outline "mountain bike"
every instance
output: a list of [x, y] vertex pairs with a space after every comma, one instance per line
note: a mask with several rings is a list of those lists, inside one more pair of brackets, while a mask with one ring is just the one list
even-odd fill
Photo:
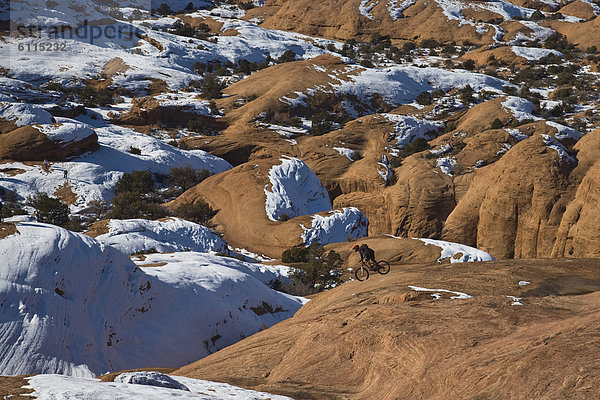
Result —
[[358, 281], [363, 281], [369, 279], [369, 271], [375, 271], [382, 275], [387, 274], [390, 270], [390, 263], [384, 260], [378, 261], [361, 261], [361, 265], [355, 270], [355, 276]]

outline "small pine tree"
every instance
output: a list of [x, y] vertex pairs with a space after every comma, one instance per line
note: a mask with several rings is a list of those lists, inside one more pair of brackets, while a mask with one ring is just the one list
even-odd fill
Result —
[[504, 126], [503, 125], [502, 121], [498, 118], [497, 118], [492, 122], [491, 127], [491, 129], [500, 129]]
[[174, 215], [181, 218], [197, 223], [205, 225], [210, 221], [210, 219], [216, 215], [217, 211], [213, 209], [203, 199], [199, 199], [195, 201], [197, 202], [183, 204], [175, 210]]
[[202, 85], [201, 92], [201, 96], [207, 99], [214, 99], [222, 97], [222, 93], [223, 85], [215, 74], [205, 75]]
[[38, 222], [47, 223], [60, 226], [67, 224], [69, 221], [70, 214], [69, 207], [59, 199], [47, 195], [47, 194], [38, 192], [33, 196], [28, 199], [28, 204], [36, 210], [36, 215]]

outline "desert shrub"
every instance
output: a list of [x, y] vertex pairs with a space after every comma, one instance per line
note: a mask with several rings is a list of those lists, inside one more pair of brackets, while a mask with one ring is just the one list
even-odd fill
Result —
[[120, 192], [115, 195], [112, 200], [112, 211], [107, 215], [111, 218], [118, 219], [129, 219], [133, 218], [154, 219], [162, 218], [168, 216], [168, 211], [163, 207], [158, 204], [149, 202], [142, 198], [139, 193], [133, 192]]
[[295, 61], [296, 57], [296, 55], [294, 51], [287, 49], [277, 60], [278, 63], [284, 63], [288, 62]]
[[17, 195], [14, 191], [2, 188], [0, 188], [0, 198], [1, 198], [6, 202], [12, 203], [18, 201], [18, 197]]
[[251, 63], [245, 59], [241, 59], [234, 68], [233, 71], [235, 73], [240, 73], [245, 75], [249, 75], [250, 74], [254, 71], [258, 69], [255, 63]]
[[141, 155], [141, 149], [131, 146], [130, 147], [128, 151], [129, 153], [137, 155]]
[[188, 121], [188, 127], [187, 125], [188, 130], [193, 131], [191, 132], [201, 133], [205, 130], [205, 126], [204, 122], [200, 119], [190, 119], [192, 120]]
[[404, 158], [416, 153], [430, 149], [430, 146], [428, 142], [425, 138], [420, 137], [407, 144], [406, 146], [399, 151], [399, 156]]
[[397, 156], [392, 156], [388, 157], [390, 167], [393, 168], [399, 168], [402, 164], [402, 158]]
[[545, 17], [543, 13], [542, 13], [538, 10], [537, 10], [533, 12], [529, 19], [529, 20], [534, 21], [539, 21], [545, 19]]
[[41, 222], [61, 226], [69, 222], [70, 212], [69, 207], [58, 198], [51, 197], [44, 193], [37, 192], [34, 196], [29, 197], [28, 204], [36, 210], [36, 216], [38, 221]]
[[516, 96], [518, 92], [516, 87], [511, 86], [507, 85], [505, 85], [502, 87], [502, 91], [507, 94], [512, 96]]
[[302, 246], [298, 246], [285, 250], [282, 254], [282, 262], [287, 263], [294, 263], [307, 262], [309, 255], [309, 248]]
[[475, 69], [475, 64], [474, 60], [468, 59], [470, 60], [465, 60], [462, 65], [462, 67], [463, 69], [471, 71]]
[[407, 53], [411, 51], [416, 49], [417, 45], [415, 44], [416, 43], [408, 41], [410, 42], [405, 42], [402, 47], [402, 51], [405, 53]]
[[206, 225], [209, 221], [217, 212], [217, 211], [213, 209], [202, 199], [198, 199], [193, 203], [186, 203], [181, 205], [175, 209], [174, 214], [175, 216], [197, 223]]
[[439, 45], [439, 43], [434, 39], [425, 39], [421, 41], [420, 46], [420, 47], [424, 48], [428, 48], [432, 49], [438, 47]]
[[254, 3], [251, 1], [246, 1], [248, 2], [241, 1], [239, 4], [240, 8], [244, 10], [248, 10], [251, 9], [255, 7]]
[[474, 91], [470, 85], [467, 85], [463, 88], [459, 89], [459, 97], [461, 101], [465, 104], [473, 103], [475, 102], [475, 98], [473, 96]]
[[96, 199], [91, 201], [88, 203], [86, 211], [90, 214], [97, 220], [104, 219], [108, 214], [110, 210], [110, 205], [105, 201]]
[[283, 213], [279, 216], [278, 220], [281, 221], [283, 221], [284, 222], [289, 220], [290, 218], [289, 214]]
[[497, 118], [492, 122], [491, 127], [491, 129], [500, 129], [504, 126], [503, 125], [502, 121], [498, 118]]
[[555, 32], [546, 39], [544, 43], [544, 47], [548, 49], [553, 49], [558, 50], [564, 52], [572, 49], [574, 46], [568, 42], [567, 37], [557, 32]]
[[159, 7], [159, 8], [155, 10], [156, 13], [162, 16], [165, 16], [173, 14], [173, 12], [170, 7], [166, 3], [162, 3]]
[[117, 183], [115, 193], [122, 193], [133, 192], [140, 195], [149, 193], [155, 190], [155, 186], [153, 176], [150, 171], [133, 171], [130, 173], [125, 173]]
[[332, 127], [332, 122], [327, 120], [329, 114], [325, 113], [318, 113], [311, 118], [312, 125], [311, 130], [311, 134], [315, 136], [319, 136], [324, 134], [330, 131]]
[[87, 107], [106, 106], [110, 105], [114, 103], [113, 93], [107, 89], [97, 89], [90, 86], [84, 86], [82, 87], [78, 87], [71, 90], [71, 95], [77, 98], [80, 103]]
[[433, 95], [429, 92], [425, 91], [418, 94], [416, 98], [416, 102], [421, 105], [425, 105], [424, 106], [432, 104], [433, 100]]
[[87, 225], [80, 216], [74, 216], [70, 217], [68, 221], [62, 225], [62, 227], [71, 231], [78, 232], [82, 232], [86, 230], [87, 226]]
[[167, 181], [169, 187], [177, 190], [180, 194], [195, 186], [200, 183], [211, 175], [209, 171], [204, 169], [202, 170], [197, 170], [189, 166], [182, 168], [171, 168]]
[[339, 254], [332, 250], [326, 253], [324, 248], [318, 243], [314, 243], [307, 247], [294, 247], [287, 250], [282, 253], [282, 261], [294, 264], [296, 270], [292, 275], [292, 284], [284, 286], [282, 289], [288, 292], [295, 292], [295, 294], [310, 294], [334, 287], [341, 283], [341, 268], [343, 263]]
[[195, 29], [190, 25], [177, 20], [173, 25], [173, 27], [171, 33], [181, 36], [189, 37], [193, 38], [198, 36], [198, 31]]
[[222, 97], [222, 90], [224, 86], [220, 81], [217, 76], [213, 74], [205, 75], [202, 85], [201, 92], [201, 96], [208, 99], [213, 99]]

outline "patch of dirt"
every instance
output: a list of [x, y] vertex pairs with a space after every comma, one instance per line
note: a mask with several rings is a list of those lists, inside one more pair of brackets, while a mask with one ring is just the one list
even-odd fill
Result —
[[14, 234], [20, 234], [15, 224], [13, 223], [0, 223], [0, 239], [1, 239], [5, 238]]
[[103, 75], [111, 78], [118, 74], [124, 74], [129, 70], [129, 66], [120, 58], [118, 57], [113, 59], [106, 63], [103, 69]]
[[3, 173], [8, 175], [9, 176], [15, 176], [26, 172], [26, 171], [20, 168], [3, 168], [5, 169], [0, 169], [0, 173]]
[[34, 393], [34, 389], [24, 389], [23, 386], [29, 385], [29, 382], [25, 379], [33, 375], [20, 375], [18, 376], [0, 376], [0, 399], [21, 400], [29, 400], [37, 398], [26, 394]]
[[72, 205], [76, 203], [78, 198], [76, 194], [73, 192], [71, 184], [68, 182], [63, 183], [65, 184], [60, 185], [54, 193], [54, 195], [68, 205]]
[[95, 238], [101, 235], [106, 234], [109, 232], [109, 220], [103, 220], [95, 222], [91, 225], [89, 230], [84, 234], [86, 235]]
[[149, 93], [152, 94], [160, 94], [168, 91], [168, 84], [163, 80], [155, 78], [150, 78], [151, 83], [149, 84], [148, 89]]
[[155, 263], [139, 265], [138, 263], [138, 267], [159, 267], [164, 266], [169, 264], [165, 262], [158, 262], [160, 263]]

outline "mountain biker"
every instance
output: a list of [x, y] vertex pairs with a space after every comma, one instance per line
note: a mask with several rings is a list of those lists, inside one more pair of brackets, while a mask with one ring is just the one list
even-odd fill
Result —
[[363, 245], [354, 245], [352, 249], [356, 252], [359, 252], [361, 258], [361, 262], [365, 261], [368, 262], [370, 261], [374, 263], [375, 261], [375, 252], [365, 244], [361, 244]]

